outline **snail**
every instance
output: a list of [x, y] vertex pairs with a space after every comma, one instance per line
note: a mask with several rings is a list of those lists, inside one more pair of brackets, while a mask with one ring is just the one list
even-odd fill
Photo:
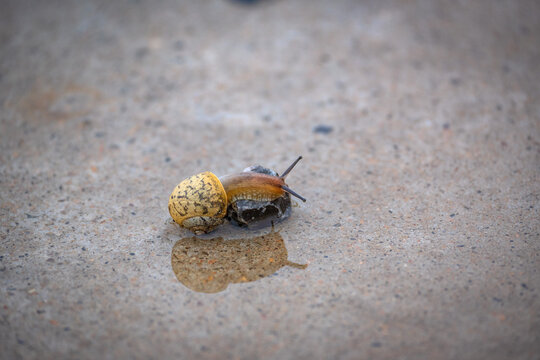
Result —
[[271, 170], [258, 166], [247, 168], [243, 172], [224, 176], [220, 178], [208, 171], [192, 176], [184, 180], [177, 185], [170, 196], [168, 205], [169, 213], [175, 222], [198, 235], [210, 232], [223, 223], [228, 218], [242, 225], [247, 225], [251, 221], [274, 214], [278, 218], [290, 212], [290, 194], [305, 202], [304, 198], [289, 188], [285, 182], [286, 177], [294, 167], [303, 158], [299, 156], [287, 169], [281, 176]]

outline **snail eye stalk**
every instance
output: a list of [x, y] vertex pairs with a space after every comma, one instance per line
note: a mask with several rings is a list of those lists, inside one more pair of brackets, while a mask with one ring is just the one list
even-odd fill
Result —
[[299, 156], [285, 171], [280, 177], [280, 178], [284, 180], [286, 177], [295, 166], [302, 158], [302, 156]]
[[298, 198], [304, 202], [306, 202], [306, 199], [300, 195], [295, 192], [291, 189], [284, 185], [281, 185], [281, 188], [285, 191], [294, 196]]

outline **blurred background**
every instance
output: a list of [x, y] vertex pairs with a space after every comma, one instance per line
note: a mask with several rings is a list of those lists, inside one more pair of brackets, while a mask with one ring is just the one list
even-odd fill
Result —
[[[536, 1], [292, 1], [281, 0], [241, 1], [3, 1], [0, 17], [0, 358], [186, 358], [283, 359], [330, 358], [533, 359], [540, 352], [540, 180], [540, 4]], [[260, 240], [267, 230], [243, 230], [227, 225], [218, 230], [219, 250], [232, 261], [223, 261], [227, 282], [212, 294], [197, 291], [209, 277], [180, 282], [172, 266], [173, 248], [185, 249], [190, 233], [172, 223], [167, 210], [167, 198], [176, 184], [188, 176], [207, 170], [221, 176], [258, 163], [281, 172], [299, 155], [305, 156], [286, 181], [309, 201], [294, 204], [292, 216], [276, 226], [276, 233]], [[280, 262], [256, 271], [239, 267], [233, 253], [257, 248], [262, 258]], [[188, 257], [198, 264], [221, 256], [206, 245], [204, 258]], [[186, 267], [182, 276], [191, 276], [198, 268]]]

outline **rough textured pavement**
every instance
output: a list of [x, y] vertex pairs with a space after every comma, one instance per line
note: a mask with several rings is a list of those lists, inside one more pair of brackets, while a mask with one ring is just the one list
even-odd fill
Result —
[[[94, 358], [363, 359], [539, 359], [540, 348], [540, 4], [536, 1], [263, 1], [249, 5], [227, 1], [12, 1], [1, 1], [0, 20], [0, 358]], [[221, 176], [257, 163], [282, 171], [299, 154], [305, 157], [288, 179], [288, 184], [309, 200], [294, 207], [292, 217], [276, 226], [274, 235], [224, 226], [218, 231], [220, 252], [259, 253], [251, 262], [221, 267], [236, 282], [208, 294], [180, 283], [171, 265], [174, 244], [192, 235], [170, 222], [166, 199], [179, 180], [207, 169]], [[174, 257], [194, 262], [183, 275], [190, 276], [215, 262], [228, 264], [208, 245], [203, 256]], [[218, 269], [199, 281], [211, 281], [224, 275]], [[266, 260], [258, 280], [252, 264]], [[267, 239], [252, 245], [245, 238]]]

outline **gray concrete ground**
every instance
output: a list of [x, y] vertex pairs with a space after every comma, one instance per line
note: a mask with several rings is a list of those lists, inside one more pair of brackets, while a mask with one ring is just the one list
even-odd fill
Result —
[[[52, 358], [365, 359], [540, 359], [540, 335], [540, 3], [536, 1], [264, 1], [250, 5], [221, 1], [13, 1], [2, 1], [0, 15], [0, 217], [0, 358]], [[211, 245], [195, 250], [207, 257], [181, 257], [189, 233], [170, 222], [166, 200], [175, 185], [187, 176], [209, 169], [220, 176], [257, 163], [282, 171], [299, 154], [305, 157], [288, 179], [288, 184], [309, 200], [294, 207], [292, 217], [276, 226], [275, 235], [225, 226], [217, 231], [216, 254]], [[259, 275], [244, 269], [234, 253], [258, 251], [257, 261], [268, 261]], [[226, 276], [218, 271], [197, 277], [211, 262], [220, 260]], [[171, 265], [174, 244], [183, 273], [179, 282]], [[228, 277], [229, 285], [206, 288], [202, 282]], [[257, 246], [244, 239], [258, 236]]]

